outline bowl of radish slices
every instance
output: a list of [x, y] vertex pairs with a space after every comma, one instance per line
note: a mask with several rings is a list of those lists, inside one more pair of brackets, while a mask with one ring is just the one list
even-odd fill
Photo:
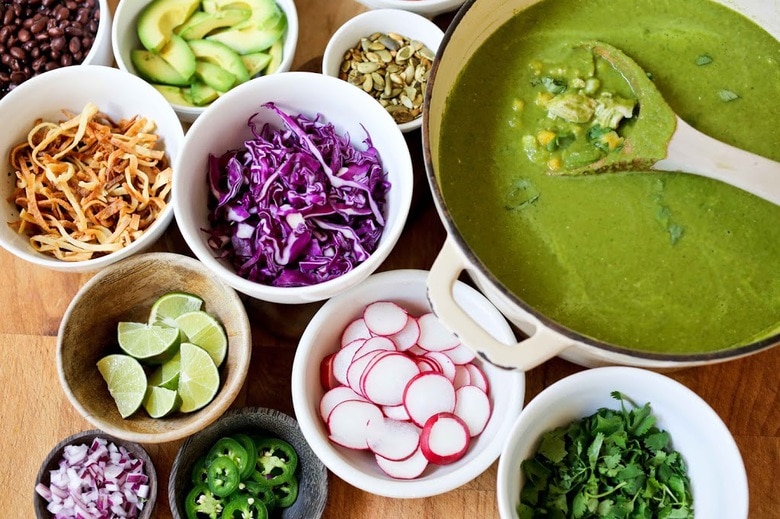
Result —
[[[292, 372], [292, 394], [295, 413], [303, 433], [315, 453], [336, 476], [365, 491], [390, 498], [421, 498], [448, 492], [478, 477], [497, 459], [513, 423], [522, 410], [525, 388], [523, 372], [504, 370], [482, 361], [431, 313], [426, 290], [427, 270], [396, 270], [375, 274], [359, 285], [325, 303], [312, 318], [299, 341]], [[458, 282], [452, 293], [465, 310], [499, 340], [511, 344], [515, 337], [508, 323], [486, 298], [468, 285]]]

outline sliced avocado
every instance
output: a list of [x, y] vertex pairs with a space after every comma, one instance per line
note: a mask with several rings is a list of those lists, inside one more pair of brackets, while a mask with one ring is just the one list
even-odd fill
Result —
[[263, 51], [268, 49], [277, 41], [281, 39], [287, 26], [286, 16], [282, 13], [276, 18], [276, 22], [270, 26], [250, 25], [251, 19], [241, 23], [228, 30], [217, 32], [207, 37], [208, 40], [217, 41], [222, 43], [230, 47], [240, 54], [245, 54]]
[[249, 79], [249, 74], [240, 57], [237, 53], [225, 45], [218, 42], [207, 40], [193, 40], [189, 42], [190, 47], [198, 60], [212, 63], [219, 66], [232, 74], [236, 77], [236, 84], [243, 83]]
[[189, 80], [195, 72], [196, 66], [196, 59], [194, 54], [187, 42], [181, 37], [175, 34], [172, 34], [169, 41], [160, 51], [159, 55], [183, 77]]
[[202, 0], [202, 7], [205, 12], [216, 12], [220, 10], [231, 9], [249, 9], [252, 13], [250, 17], [254, 25], [260, 24], [281, 10], [274, 0]]
[[250, 77], [254, 77], [255, 76], [266, 68], [271, 60], [271, 55], [266, 52], [258, 52], [241, 55], [240, 56], [249, 73]]
[[181, 25], [174, 31], [186, 40], [190, 40], [201, 39], [213, 31], [224, 28], [228, 28], [240, 23], [248, 19], [251, 13], [250, 9], [226, 9], [213, 12], [196, 11]]
[[131, 60], [138, 73], [145, 79], [151, 82], [177, 86], [188, 86], [190, 78], [185, 78], [163, 58], [159, 55], [144, 49], [135, 49], [131, 51]]
[[280, 39], [273, 44], [269, 50], [269, 54], [271, 58], [264, 72], [265, 75], [271, 74], [277, 71], [282, 62], [283, 54], [283, 41]]
[[198, 60], [196, 63], [196, 69], [195, 73], [198, 79], [207, 85], [220, 92], [225, 92], [234, 86], [236, 82], [236, 76], [218, 65], [207, 61]]
[[195, 106], [190, 95], [190, 89], [185, 87], [179, 87], [168, 85], [158, 84], [152, 83], [152, 86], [156, 89], [172, 104], [184, 106]]
[[199, 80], [194, 80], [190, 87], [190, 92], [193, 102], [194, 103], [199, 106], [207, 105], [219, 97], [219, 92], [203, 82]]
[[186, 21], [200, 6], [200, 0], [153, 0], [140, 13], [137, 24], [137, 31], [139, 39], [146, 49], [155, 53], [160, 51], [168, 42], [175, 28]]

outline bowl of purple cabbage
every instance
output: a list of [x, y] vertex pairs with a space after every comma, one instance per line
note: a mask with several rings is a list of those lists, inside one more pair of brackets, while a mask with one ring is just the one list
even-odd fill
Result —
[[370, 95], [345, 82], [329, 76], [305, 72], [286, 72], [254, 79], [231, 90], [208, 107], [187, 132], [182, 152], [174, 167], [174, 214], [183, 238], [196, 257], [227, 284], [253, 298], [276, 303], [297, 304], [325, 300], [361, 282], [379, 267], [397, 242], [406, 221], [412, 197], [413, 171], [408, 145], [394, 120]]

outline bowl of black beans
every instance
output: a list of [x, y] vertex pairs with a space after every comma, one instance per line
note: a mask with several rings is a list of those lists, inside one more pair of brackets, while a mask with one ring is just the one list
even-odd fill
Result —
[[84, 64], [111, 65], [113, 60], [111, 45], [111, 10], [106, 0], [5, 0], [0, 3], [0, 99], [17, 86], [34, 76], [60, 67]]

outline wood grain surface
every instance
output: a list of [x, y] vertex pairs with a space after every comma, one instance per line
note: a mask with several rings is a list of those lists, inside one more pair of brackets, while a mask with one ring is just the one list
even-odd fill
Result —
[[[54, 273], [25, 263], [4, 251], [0, 251], [0, 397], [3, 412], [0, 422], [0, 488], [10, 492], [0, 503], [0, 519], [34, 517], [32, 503], [35, 476], [48, 451], [66, 436], [91, 427], [70, 404], [60, 386], [55, 365], [56, 336], [60, 320], [72, 297], [91, 275]], [[697, 392], [720, 415], [736, 439], [746, 465], [750, 489], [750, 517], [757, 519], [780, 518], [780, 485], [777, 473], [780, 468], [780, 347], [730, 363], [679, 370], [668, 375]], [[234, 406], [266, 406], [293, 414], [289, 380], [297, 340], [319, 305], [285, 306], [242, 298], [253, 324], [253, 354], [250, 374]], [[325, 519], [378, 518], [486, 518], [498, 516], [495, 493], [496, 463], [485, 473], [457, 490], [433, 498], [411, 500], [389, 499], [367, 494], [330, 475], [330, 491]], [[404, 268], [429, 268], [446, 236], [431, 199], [421, 159], [420, 131], [407, 135], [417, 174], [413, 205], [404, 234], [381, 270]], [[351, 0], [296, 0], [300, 21], [300, 37], [293, 69], [314, 69], [330, 35], [346, 20], [365, 9]], [[526, 373], [526, 403], [548, 385], [583, 368], [556, 358]], [[173, 460], [181, 442], [147, 446], [161, 479], [155, 518], [171, 518], [167, 500], [167, 480]], [[154, 249], [190, 254], [173, 224]]]

